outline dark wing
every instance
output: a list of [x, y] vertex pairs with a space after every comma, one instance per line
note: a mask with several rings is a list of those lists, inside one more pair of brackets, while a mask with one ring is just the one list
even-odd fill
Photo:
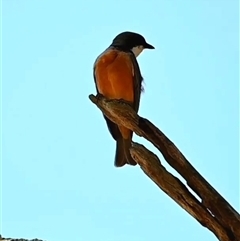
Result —
[[134, 79], [134, 102], [133, 107], [136, 112], [138, 112], [140, 103], [140, 97], [142, 88], [142, 84], [143, 78], [141, 74], [139, 66], [137, 60], [135, 56], [132, 52], [129, 52], [129, 55], [131, 59], [133, 65]]

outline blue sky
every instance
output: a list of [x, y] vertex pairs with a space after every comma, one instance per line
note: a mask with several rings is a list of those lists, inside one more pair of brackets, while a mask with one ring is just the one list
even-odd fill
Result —
[[[1, 235], [14, 237], [39, 238], [49, 241], [120, 241], [124, 240], [139, 241], [147, 241], [155, 239], [171, 241], [179, 240], [212, 241], [217, 239], [212, 233], [204, 228], [158, 188], [138, 167], [114, 168], [115, 144], [108, 132], [100, 111], [89, 101], [88, 95], [96, 92], [92, 76], [92, 68], [95, 58], [109, 45], [116, 34], [126, 30], [134, 31], [144, 35], [147, 41], [155, 46], [156, 50], [146, 50], [138, 59], [145, 82], [145, 92], [142, 96], [139, 114], [151, 120], [174, 142], [189, 160], [210, 183], [239, 211], [239, 66], [238, 13], [239, 9], [237, 0], [150, 0], [146, 1], [128, 0], [115, 1], [77, 0], [62, 1], [58, 0], [2, 0], [2, 7], [2, 78], [2, 216]], [[177, 175], [166, 163], [156, 149], [142, 138], [134, 136], [134, 140], [143, 144], [159, 155], [166, 168]]]

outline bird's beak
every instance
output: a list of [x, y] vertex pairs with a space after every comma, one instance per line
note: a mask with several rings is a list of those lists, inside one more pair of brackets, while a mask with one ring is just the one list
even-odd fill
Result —
[[151, 45], [146, 42], [144, 46], [144, 48], [149, 49], [155, 49], [155, 47]]

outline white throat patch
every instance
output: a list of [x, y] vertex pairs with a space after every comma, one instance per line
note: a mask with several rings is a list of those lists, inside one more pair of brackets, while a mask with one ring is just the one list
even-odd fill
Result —
[[137, 58], [142, 51], [143, 51], [144, 47], [141, 45], [139, 46], [137, 46], [132, 48], [132, 52], [133, 52], [136, 58]]

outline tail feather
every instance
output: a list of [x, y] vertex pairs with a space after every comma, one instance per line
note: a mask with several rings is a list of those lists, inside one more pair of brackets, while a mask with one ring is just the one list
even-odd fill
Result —
[[135, 166], [137, 164], [132, 157], [130, 153], [131, 143], [132, 142], [131, 138], [127, 138], [129, 139], [123, 139], [124, 150], [125, 154], [125, 158], [126, 158], [129, 165], [131, 165]]
[[115, 166], [117, 167], [121, 167], [127, 164], [135, 166], [137, 164], [133, 159], [131, 156], [130, 152], [131, 142], [131, 138], [127, 139], [126, 139], [121, 138], [116, 141], [116, 147], [115, 162]]
[[121, 138], [116, 141], [116, 148], [115, 159], [115, 163], [114, 163], [116, 167], [120, 167], [124, 166], [127, 162], [125, 157], [124, 146], [123, 139]]

